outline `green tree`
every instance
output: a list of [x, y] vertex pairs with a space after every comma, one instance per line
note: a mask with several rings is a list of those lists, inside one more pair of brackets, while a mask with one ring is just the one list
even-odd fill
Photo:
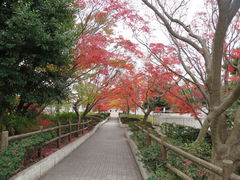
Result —
[[54, 99], [58, 100], [65, 96], [67, 91], [67, 82], [69, 75], [69, 66], [71, 63], [71, 59], [70, 55], [72, 50], [77, 33], [74, 29], [75, 12], [73, 0], [24, 0], [20, 1], [10, 0], [4, 0], [0, 2], [0, 80], [0, 132], [2, 127], [2, 120], [5, 113], [17, 106], [16, 111], [24, 112], [26, 108], [26, 104], [43, 104], [49, 102]]
[[168, 110], [169, 108], [168, 104], [167, 104], [165, 99], [160, 96], [155, 96], [153, 97], [148, 97], [146, 102], [144, 102], [141, 108], [143, 110], [144, 114], [143, 122], [146, 123], [149, 115], [150, 115], [151, 112], [155, 110], [155, 108], [160, 107], [166, 107]]

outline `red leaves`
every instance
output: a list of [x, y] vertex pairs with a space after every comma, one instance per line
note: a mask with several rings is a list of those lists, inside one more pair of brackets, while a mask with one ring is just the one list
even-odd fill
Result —
[[143, 53], [137, 49], [137, 45], [132, 42], [129, 40], [124, 39], [121, 35], [120, 37], [116, 38], [117, 43], [118, 47], [119, 45], [125, 49], [125, 52], [130, 52], [134, 54], [139, 56], [139, 57], [143, 56]]
[[51, 121], [46, 120], [39, 117], [36, 118], [36, 119], [40, 124], [41, 125], [44, 127], [47, 127], [53, 124]]
[[150, 46], [152, 53], [156, 53], [157, 54], [163, 52], [161, 51], [165, 51], [164, 50], [165, 45], [161, 43], [151, 43]]
[[233, 72], [236, 70], [233, 66], [229, 65], [228, 66], [228, 71], [232, 73]]
[[240, 81], [240, 77], [239, 76], [237, 77], [229, 77], [225, 79], [228, 81]]
[[86, 4], [84, 0], [76, 0], [75, 3], [75, 7], [80, 7], [84, 9], [86, 6]]
[[105, 100], [100, 100], [97, 105], [94, 106], [93, 110], [101, 112], [105, 112], [109, 110], [110, 109], [112, 108], [108, 105], [108, 102], [104, 99]]
[[232, 50], [228, 53], [230, 53], [232, 58], [235, 59], [240, 58], [240, 48], [239, 48]]
[[149, 57], [150, 59], [153, 55], [153, 57], [158, 58], [161, 63], [161, 65], [166, 67], [167, 68], [169, 66], [174, 67], [174, 65], [179, 64], [180, 64], [180, 62], [178, 58], [177, 52], [175, 48], [171, 46], [165, 45], [161, 43], [151, 43], [150, 46], [151, 51]]
[[102, 22], [106, 21], [107, 17], [107, 13], [105, 12], [99, 12], [101, 13], [97, 13], [96, 16], [96, 21], [98, 22]]
[[81, 66], [82, 65], [101, 63], [106, 65], [109, 58], [113, 56], [113, 53], [107, 51], [106, 49], [107, 43], [108, 45], [109, 40], [107, 37], [100, 33], [96, 33], [98, 34], [90, 35], [82, 35], [81, 38], [82, 39], [81, 41], [77, 43], [77, 47], [75, 51], [75, 55], [77, 59], [75, 63]]
[[156, 107], [154, 112], [157, 113], [161, 112], [163, 108], [164, 107]]

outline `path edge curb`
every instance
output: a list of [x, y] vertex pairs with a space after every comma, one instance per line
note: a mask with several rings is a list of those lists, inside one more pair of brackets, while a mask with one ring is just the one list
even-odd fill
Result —
[[118, 117], [118, 119], [120, 127], [124, 128], [128, 128], [128, 125], [127, 124], [123, 124], [121, 121], [120, 117]]
[[144, 180], [147, 180], [150, 176], [151, 178], [151, 173], [148, 172], [144, 167], [143, 163], [138, 159], [137, 155], [139, 152], [139, 151], [136, 144], [135, 143], [130, 137], [130, 135], [133, 133], [129, 131], [127, 131], [126, 130], [125, 135], [130, 146], [130, 148], [133, 154], [139, 169]]
[[109, 117], [103, 121], [99, 123], [95, 126], [93, 130], [74, 141], [68, 144], [64, 147], [58, 150], [47, 157], [34, 164], [33, 165], [18, 173], [9, 179], [10, 180], [37, 180], [39, 179], [51, 169], [61, 161], [73, 151], [77, 148], [84, 142], [89, 138], [105, 123], [109, 120]]

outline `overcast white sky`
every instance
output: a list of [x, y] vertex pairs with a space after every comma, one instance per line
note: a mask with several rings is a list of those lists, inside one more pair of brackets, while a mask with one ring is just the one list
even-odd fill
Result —
[[[167, 38], [164, 33], [163, 33], [159, 24], [155, 19], [156, 18], [151, 18], [151, 13], [153, 16], [153, 12], [144, 4], [143, 4], [141, 0], [131, 0], [133, 1], [129, 1], [138, 11], [139, 14], [146, 18], [147, 22], [148, 20], [150, 23], [150, 27], [156, 30], [151, 31], [151, 35], [148, 37], [147, 38], [150, 42], [154, 42], [163, 43], [167, 44], [169, 42]], [[190, 0], [190, 5], [186, 21], [188, 23], [190, 23], [192, 19], [197, 12], [202, 11], [203, 7], [203, 0]], [[121, 21], [116, 29], [116, 33], [123, 36], [125, 39], [129, 39], [136, 43], [138, 42], [134, 39], [133, 34], [130, 29], [126, 26], [122, 25]], [[139, 67], [141, 64], [137, 63]], [[144, 39], [142, 36], [141, 39]], [[141, 50], [143, 48], [142, 46]], [[147, 19], [148, 18], [149, 16], [149, 19]]]

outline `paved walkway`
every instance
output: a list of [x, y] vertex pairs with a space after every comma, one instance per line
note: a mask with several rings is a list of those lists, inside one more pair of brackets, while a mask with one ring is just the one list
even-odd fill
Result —
[[106, 123], [90, 138], [55, 167], [48, 172], [41, 180], [142, 180], [140, 173], [133, 156], [127, 141], [124, 135], [124, 129], [119, 126], [118, 122], [116, 117], [111, 117], [111, 119]]

